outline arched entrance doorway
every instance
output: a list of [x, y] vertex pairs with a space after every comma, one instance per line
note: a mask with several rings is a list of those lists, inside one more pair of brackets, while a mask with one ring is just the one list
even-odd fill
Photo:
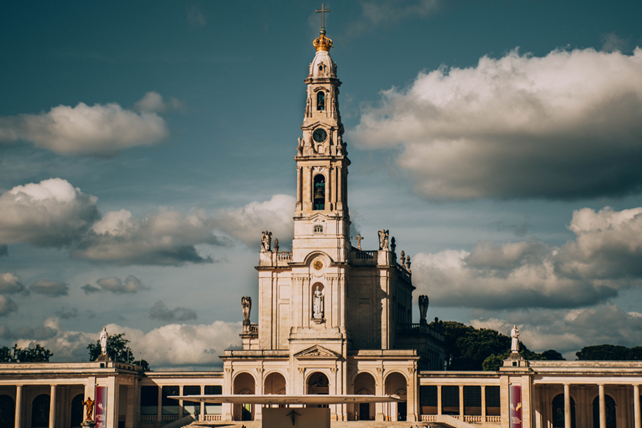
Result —
[[264, 394], [269, 394], [282, 395], [286, 394], [286, 382], [284, 376], [277, 372], [269, 373], [264, 382]]
[[406, 378], [401, 374], [397, 372], [393, 372], [386, 377], [385, 382], [385, 395], [398, 395], [403, 401], [396, 403], [390, 403], [387, 405], [388, 409], [388, 419], [394, 421], [407, 421], [407, 401], [406, 390], [407, 392]]
[[12, 397], [8, 395], [0, 395], [0, 428], [9, 427], [14, 428], [15, 424], [15, 405], [14, 401]]
[[84, 394], [78, 394], [73, 398], [71, 406], [71, 427], [80, 427], [83, 420], [83, 408]]
[[326, 375], [320, 372], [315, 372], [308, 377], [306, 390], [307, 394], [316, 395], [325, 395], [329, 394], [329, 383], [328, 379]]
[[[371, 374], [364, 372], [357, 375], [354, 382], [354, 393], [360, 395], [375, 395], [375, 380]], [[370, 403], [360, 403], [355, 405], [355, 409], [357, 420], [375, 420], [375, 412], [374, 405]]]
[[49, 427], [50, 396], [46, 394], [40, 394], [32, 401], [31, 424], [32, 428], [45, 428]]
[[[251, 395], [255, 394], [255, 381], [253, 376], [248, 373], [240, 373], [235, 377], [233, 385], [233, 394], [242, 394]], [[234, 420], [248, 421], [253, 420], [254, 412], [254, 406], [251, 404], [235, 404], [233, 410]]]
[[[610, 395], [605, 395], [605, 402], [606, 424], [606, 428], [617, 428], [616, 415], [616, 405], [614, 400]], [[599, 396], [594, 399], [593, 404], [593, 422], [595, 428], [600, 426]]]
[[[565, 417], [564, 398], [564, 394], [559, 394], [553, 399], [552, 406], [552, 410], [553, 428], [565, 428]], [[571, 427], [576, 428], [576, 420], [575, 403], [572, 397], [570, 397], [571, 413]]]

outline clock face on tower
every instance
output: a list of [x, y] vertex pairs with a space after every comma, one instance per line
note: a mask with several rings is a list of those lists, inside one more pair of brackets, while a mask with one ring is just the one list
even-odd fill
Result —
[[320, 143], [326, 140], [327, 136], [327, 134], [325, 130], [321, 128], [319, 128], [314, 131], [313, 135], [313, 139], [318, 143]]

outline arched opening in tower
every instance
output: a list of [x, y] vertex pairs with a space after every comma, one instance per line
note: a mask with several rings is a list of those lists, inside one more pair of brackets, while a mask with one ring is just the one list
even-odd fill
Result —
[[314, 210], [325, 210], [325, 177], [321, 174], [319, 174], [314, 177], [314, 190], [313, 195], [314, 203], [313, 201]]

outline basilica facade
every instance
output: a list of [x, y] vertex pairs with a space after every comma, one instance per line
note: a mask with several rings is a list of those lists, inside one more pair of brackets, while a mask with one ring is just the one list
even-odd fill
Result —
[[[80, 427], [84, 418], [83, 403], [90, 396], [96, 403], [94, 418], [97, 428], [143, 428], [178, 427], [193, 423], [262, 420], [262, 408], [251, 403], [251, 395], [395, 395], [401, 400], [394, 403], [330, 404], [331, 419], [342, 424], [360, 420], [399, 426], [404, 420], [423, 427], [430, 423], [453, 427], [550, 428], [641, 428], [640, 406], [641, 362], [527, 361], [514, 352], [499, 371], [469, 372], [444, 371], [444, 335], [427, 324], [428, 296], [418, 296], [419, 323], [413, 323], [413, 292], [411, 262], [386, 229], [379, 230], [377, 248], [362, 250], [360, 234], [352, 246], [348, 202], [348, 157], [339, 108], [339, 82], [337, 68], [330, 56], [332, 42], [323, 32], [314, 42], [316, 52], [306, 79], [307, 97], [301, 136], [294, 147], [297, 185], [292, 251], [280, 251], [278, 240], [268, 231], [263, 232], [258, 263], [258, 303], [240, 295], [243, 316], [242, 349], [224, 351], [222, 371], [143, 371], [142, 367], [102, 359], [87, 363], [42, 363], [0, 364], [0, 428]], [[248, 404], [208, 404], [188, 397], [203, 395], [248, 395]]]

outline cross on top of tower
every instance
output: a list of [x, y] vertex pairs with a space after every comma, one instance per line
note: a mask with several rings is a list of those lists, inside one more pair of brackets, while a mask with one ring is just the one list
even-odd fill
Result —
[[325, 13], [330, 12], [330, 10], [329, 9], [325, 9], [324, 4], [323, 2], [322, 4], [322, 8], [316, 10], [316, 13], [321, 13], [322, 17], [321, 34], [325, 34], [325, 30], [324, 17]]

